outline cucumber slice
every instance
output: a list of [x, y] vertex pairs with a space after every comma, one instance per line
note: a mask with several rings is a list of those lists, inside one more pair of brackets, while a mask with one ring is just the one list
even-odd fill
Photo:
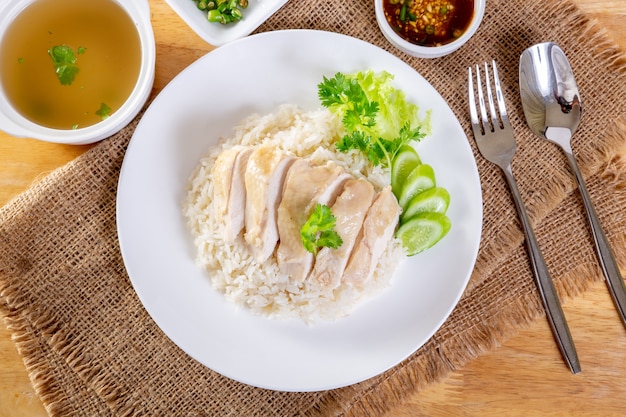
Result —
[[392, 190], [397, 199], [399, 198], [402, 187], [410, 173], [419, 165], [422, 163], [417, 153], [413, 147], [409, 145], [404, 145], [397, 152], [392, 162], [391, 173], [391, 182]]
[[445, 214], [437, 213], [420, 213], [410, 218], [398, 228], [396, 235], [402, 242], [408, 256], [413, 256], [431, 247], [441, 240], [449, 231], [451, 227], [451, 223], [449, 219]]
[[448, 208], [450, 201], [450, 196], [446, 188], [436, 187], [424, 191], [414, 196], [408, 204], [406, 210], [402, 212], [401, 219], [402, 221], [420, 213], [431, 212], [445, 214]]
[[409, 202], [418, 194], [424, 191], [435, 187], [436, 185], [434, 170], [429, 164], [420, 164], [411, 172], [404, 183], [398, 200], [401, 207], [406, 210]]

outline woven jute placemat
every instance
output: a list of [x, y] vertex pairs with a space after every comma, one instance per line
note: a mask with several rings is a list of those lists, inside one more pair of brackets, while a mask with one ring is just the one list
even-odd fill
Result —
[[137, 120], [74, 161], [50, 174], [0, 210], [0, 305], [38, 393], [51, 416], [141, 415], [169, 416], [379, 416], [416, 391], [492, 348], [544, 314], [531, 272], [514, 206], [500, 171], [480, 158], [474, 146], [467, 115], [466, 88], [467, 66], [495, 58], [498, 63], [519, 147], [513, 168], [558, 289], [565, 299], [582, 293], [592, 281], [602, 279], [585, 220], [583, 207], [563, 155], [557, 148], [534, 137], [525, 126], [517, 86], [517, 66], [520, 53], [531, 44], [550, 40], [558, 43], [570, 58], [582, 93], [585, 110], [584, 120], [574, 137], [573, 146], [597, 210], [622, 266], [626, 265], [626, 167], [622, 156], [626, 153], [625, 60], [599, 29], [569, 1], [545, 0], [489, 0], [484, 21], [474, 38], [461, 50], [445, 58], [424, 61], [401, 54], [384, 40], [376, 24], [371, 0], [345, 1], [291, 0], [258, 31], [298, 28], [317, 29], [345, 33], [383, 47], [408, 62], [442, 94], [463, 125], [477, 158], [484, 198], [484, 218], [482, 244], [468, 288], [452, 315], [431, 340], [402, 363], [379, 376], [352, 386], [327, 392], [303, 393], [275, 392], [254, 388], [221, 376], [188, 357], [162, 333], [143, 308], [128, 279], [118, 246], [115, 213], [116, 189], [120, 168]]

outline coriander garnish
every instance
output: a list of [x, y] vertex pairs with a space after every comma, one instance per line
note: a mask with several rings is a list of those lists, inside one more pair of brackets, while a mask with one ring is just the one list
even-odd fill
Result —
[[76, 64], [76, 57], [71, 47], [64, 45], [53, 46], [48, 52], [53, 62], [56, 74], [62, 85], [71, 85], [79, 70], [78, 66]]
[[102, 102], [99, 109], [95, 111], [95, 114], [99, 116], [104, 120], [107, 118], [111, 115], [111, 110], [112, 110], [107, 104], [103, 103]]
[[319, 249], [323, 247], [338, 248], [343, 244], [342, 237], [334, 230], [336, 223], [336, 218], [333, 214], [330, 208], [326, 205], [318, 203], [315, 207], [309, 218], [302, 227], [300, 232], [303, 245], [307, 251], [316, 255]]

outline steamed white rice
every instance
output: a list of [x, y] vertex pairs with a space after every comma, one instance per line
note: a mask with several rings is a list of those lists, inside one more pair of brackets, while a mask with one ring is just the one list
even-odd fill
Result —
[[342, 283], [338, 288], [328, 290], [310, 282], [300, 283], [292, 281], [281, 275], [274, 255], [264, 264], [258, 263], [247, 249], [242, 237], [233, 244], [226, 244], [222, 237], [221, 227], [214, 214], [212, 168], [216, 159], [221, 152], [235, 145], [251, 145], [272, 144], [295, 156], [306, 158], [321, 164], [331, 160], [344, 168], [356, 178], [366, 178], [379, 190], [389, 183], [389, 172], [378, 167], [373, 168], [369, 162], [357, 152], [343, 153], [336, 151], [334, 143], [343, 135], [341, 121], [326, 109], [307, 111], [293, 105], [282, 105], [274, 113], [262, 116], [254, 114], [248, 117], [237, 126], [232, 137], [222, 139], [200, 162], [190, 180], [188, 193], [184, 205], [184, 213], [197, 250], [197, 264], [208, 271], [213, 287], [230, 301], [259, 315], [275, 318], [298, 318], [310, 323], [320, 320], [332, 320], [348, 315], [357, 305], [389, 285], [396, 266], [405, 256], [400, 242], [394, 238], [389, 244], [376, 270], [372, 280], [363, 290]]

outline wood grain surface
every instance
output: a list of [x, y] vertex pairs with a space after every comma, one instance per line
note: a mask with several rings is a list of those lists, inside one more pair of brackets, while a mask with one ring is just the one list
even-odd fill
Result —
[[[388, 415], [401, 417], [434, 416], [626, 416], [626, 331], [619, 318], [604, 283], [598, 283], [583, 295], [565, 303], [564, 308], [583, 368], [582, 374], [571, 375], [563, 363], [547, 323], [541, 320], [510, 339], [498, 349], [477, 359], [439, 383], [426, 388]], [[17, 139], [0, 131], [0, 207], [47, 173], [75, 158], [91, 147], [51, 144], [29, 139]], [[214, 48], [194, 34], [162, 0], [153, 0], [151, 5], [157, 52], [155, 92], [160, 91], [177, 73]], [[27, 372], [4, 323], [0, 321], [0, 417], [27, 417], [48, 416], [32, 387]], [[621, 48], [626, 52], [626, 0], [574, 0], [583, 11], [598, 21]]]

